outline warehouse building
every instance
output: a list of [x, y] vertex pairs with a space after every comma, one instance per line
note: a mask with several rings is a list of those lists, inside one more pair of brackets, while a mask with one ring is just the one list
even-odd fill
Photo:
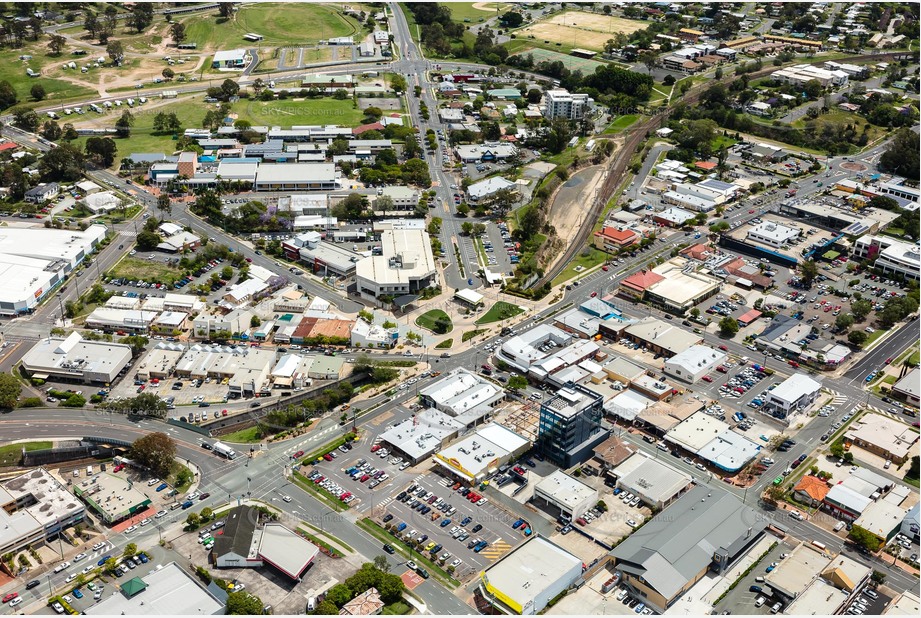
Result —
[[537, 615], [555, 598], [575, 584], [582, 574], [582, 560], [541, 536], [534, 535], [483, 571], [480, 576], [479, 592], [502, 613], [524, 615]]
[[725, 361], [727, 355], [723, 352], [704, 345], [693, 345], [665, 361], [663, 370], [665, 374], [669, 375], [691, 384], [695, 383]]
[[283, 164], [260, 164], [256, 173], [254, 185], [254, 191], [299, 191], [333, 190], [338, 188], [337, 175], [334, 163], [285, 163]]
[[0, 485], [0, 552], [4, 555], [35, 545], [39, 545], [52, 538], [65, 528], [83, 521], [86, 512], [83, 504], [73, 496], [61, 482], [43, 468], [37, 468], [3, 481]]
[[402, 457], [413, 464], [417, 464], [438, 451], [446, 447], [450, 441], [456, 438], [461, 430], [465, 428], [464, 424], [441, 411], [434, 408], [428, 408], [390, 427], [378, 436], [382, 444], [388, 445], [390, 451]]
[[425, 407], [437, 409], [454, 418], [464, 426], [471, 426], [490, 413], [497, 404], [505, 399], [505, 390], [496, 384], [464, 368], [456, 368], [441, 379], [419, 391], [420, 401]]
[[689, 347], [699, 343], [703, 339], [698, 335], [687, 331], [669, 322], [650, 316], [627, 326], [622, 331], [622, 336], [645, 347], [655, 353], [660, 353], [669, 358], [678, 354]]
[[22, 367], [32, 378], [45, 379], [53, 378], [57, 380], [110, 385], [131, 362], [132, 352], [130, 345], [84, 340], [78, 332], [73, 332], [67, 338], [55, 337], [40, 340], [23, 356]]
[[656, 517], [646, 523], [641, 534], [631, 535], [610, 552], [614, 560], [614, 568], [622, 574], [622, 585], [658, 613], [663, 613], [687, 592], [695, 583], [711, 572], [718, 575], [726, 572], [760, 540], [768, 522], [732, 495], [703, 486], [695, 486]]
[[560, 470], [556, 470], [535, 485], [533, 497], [554, 508], [554, 514], [574, 520], [596, 506], [599, 497], [598, 490], [583, 483]]

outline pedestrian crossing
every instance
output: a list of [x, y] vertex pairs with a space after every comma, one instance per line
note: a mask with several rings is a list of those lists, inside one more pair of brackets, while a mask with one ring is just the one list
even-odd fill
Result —
[[903, 422], [905, 421], [905, 417], [898, 413], [893, 413], [881, 408], [875, 406], [869, 405], [861, 405], [860, 408], [863, 409]]
[[127, 237], [137, 237], [138, 233], [137, 231], [124, 229], [118, 231], [119, 235]]
[[506, 553], [511, 549], [511, 545], [503, 540], [500, 539], [492, 543], [479, 553], [490, 560], [495, 560], [497, 559]]
[[837, 407], [841, 406], [849, 400], [849, 397], [840, 393], [834, 392], [834, 396], [830, 405]]

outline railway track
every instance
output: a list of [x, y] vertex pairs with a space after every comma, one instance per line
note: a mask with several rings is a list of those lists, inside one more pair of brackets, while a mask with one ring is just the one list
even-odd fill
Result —
[[[625, 144], [608, 169], [608, 174], [581, 228], [562, 256], [548, 272], [531, 286], [532, 289], [540, 287], [553, 280], [584, 248], [595, 224], [602, 214], [604, 207], [611, 198], [623, 179], [626, 168], [637, 148], [649, 132], [657, 128], [666, 121], [673, 109], [670, 105], [664, 112], [651, 117], [638, 126], [631, 129]], [[848, 59], [849, 62], [893, 61], [908, 58], [918, 58], [918, 52], [884, 52], [858, 56]], [[695, 104], [710, 84], [704, 83], [689, 90], [679, 101], [687, 104]], [[779, 69], [775, 66], [769, 66], [747, 74], [751, 78], [760, 78]], [[823, 64], [827, 60], [821, 59], [798, 63], [801, 64]]]

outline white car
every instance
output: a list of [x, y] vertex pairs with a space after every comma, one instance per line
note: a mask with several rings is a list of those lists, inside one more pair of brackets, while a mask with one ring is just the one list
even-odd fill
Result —
[[292, 500], [291, 496], [287, 495], [286, 494], [283, 498], [283, 501], [287, 503], [290, 503]]
[[86, 575], [92, 572], [96, 567], [92, 565], [86, 567], [80, 572], [84, 575]]
[[160, 511], [156, 513], [155, 518], [161, 518], [167, 515], [167, 511], [163, 510]]
[[639, 525], [632, 519], [628, 519], [626, 523], [627, 523], [628, 527], [629, 525], [631, 528], [635, 528]]
[[459, 559], [455, 559], [450, 565], [456, 569], [461, 563], [461, 560]]
[[68, 584], [75, 580], [77, 578], [77, 574], [69, 574], [65, 580], [65, 583]]
[[133, 525], [131, 526], [125, 530], [125, 534], [131, 533], [139, 529], [137, 525]]
[[86, 558], [88, 554], [84, 553], [80, 553], [73, 558], [73, 562], [78, 562]]
[[9, 607], [14, 607], [22, 603], [22, 598], [20, 597], [16, 597], [9, 602]]
[[93, 551], [97, 551], [105, 547], [107, 545], [103, 542], [100, 542], [93, 545], [92, 548]]

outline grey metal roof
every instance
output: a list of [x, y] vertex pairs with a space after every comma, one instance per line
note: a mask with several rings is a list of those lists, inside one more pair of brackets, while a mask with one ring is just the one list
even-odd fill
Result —
[[696, 486], [658, 516], [654, 518], [610, 552], [618, 561], [618, 568], [642, 575], [648, 584], [661, 593], [666, 599], [670, 599], [712, 562], [714, 551], [724, 547], [731, 555], [734, 549], [762, 531], [766, 526], [766, 521], [732, 495], [715, 488]]
[[231, 510], [225, 520], [225, 526], [216, 536], [213, 550], [215, 556], [221, 556], [229, 553], [233, 553], [245, 557], [249, 555], [254, 533], [258, 522], [259, 512], [255, 507], [244, 505]]

